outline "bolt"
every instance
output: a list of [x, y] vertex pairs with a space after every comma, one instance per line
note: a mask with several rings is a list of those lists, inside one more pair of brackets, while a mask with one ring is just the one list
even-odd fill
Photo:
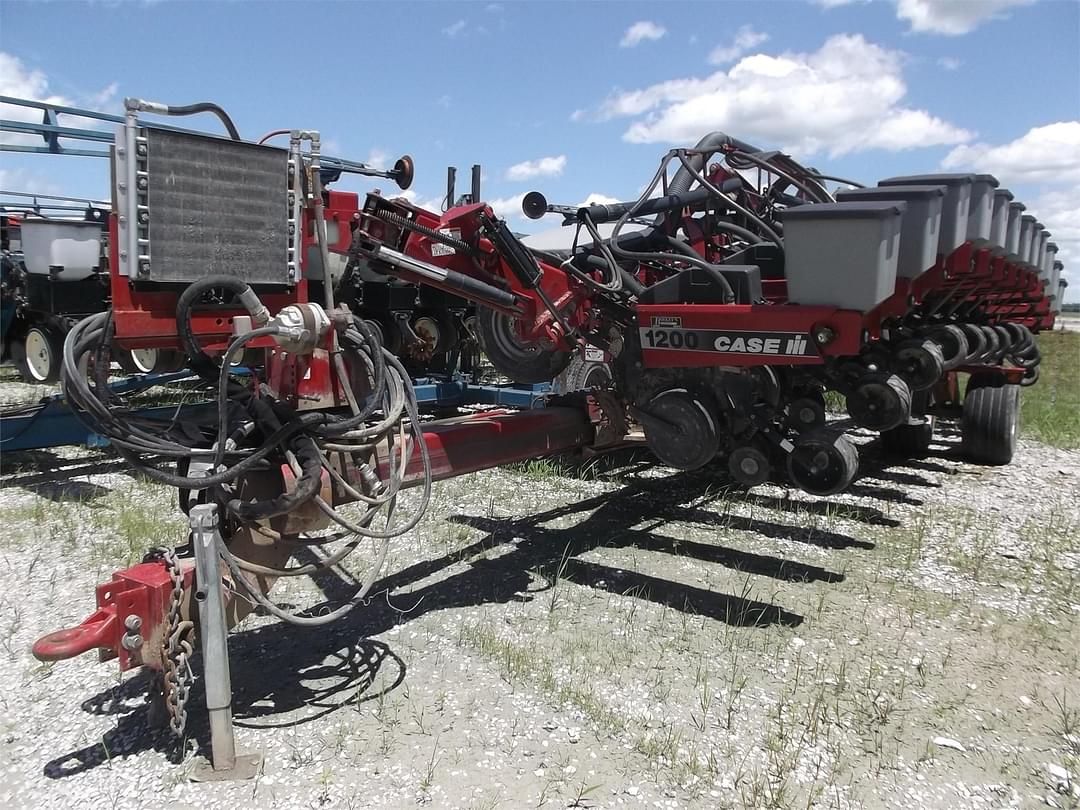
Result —
[[148, 179], [145, 177], [139, 177], [137, 181], [137, 187], [141, 190], [146, 190], [148, 186]]
[[145, 211], [139, 212], [139, 223], [144, 225], [148, 224], [149, 220], [149, 213]]
[[813, 333], [814, 340], [821, 345], [826, 345], [834, 340], [835, 336], [836, 336], [834, 330], [826, 326], [822, 326], [815, 329]]
[[136, 633], [141, 629], [142, 621], [141, 617], [136, 614], [130, 614], [125, 619], [124, 625], [127, 630]]
[[147, 156], [147, 145], [143, 143], [139, 143], [136, 148], [137, 154], [140, 156]]
[[121, 641], [122, 646], [129, 651], [134, 651], [141, 647], [143, 643], [141, 635], [137, 634], [125, 634]]

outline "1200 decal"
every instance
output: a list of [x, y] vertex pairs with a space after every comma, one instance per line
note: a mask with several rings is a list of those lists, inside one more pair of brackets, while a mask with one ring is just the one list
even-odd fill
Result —
[[658, 349], [663, 350], [696, 351], [718, 353], [802, 357], [818, 355], [816, 349], [806, 336], [800, 333], [664, 328], [655, 325], [640, 328], [640, 337], [643, 348], [647, 350]]

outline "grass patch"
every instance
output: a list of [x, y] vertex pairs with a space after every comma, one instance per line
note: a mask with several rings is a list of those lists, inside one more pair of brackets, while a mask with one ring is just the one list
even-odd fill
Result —
[[1039, 334], [1037, 339], [1042, 356], [1040, 378], [1036, 384], [1024, 389], [1021, 401], [1021, 425], [1024, 435], [1050, 445], [1064, 449], [1080, 449], [1080, 333], [1056, 331]]

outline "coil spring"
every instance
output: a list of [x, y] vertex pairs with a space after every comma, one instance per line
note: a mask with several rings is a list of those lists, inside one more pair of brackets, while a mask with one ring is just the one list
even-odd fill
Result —
[[465, 242], [426, 226], [388, 210], [377, 210], [371, 213], [381, 221], [418, 233], [469, 255], [477, 255], [477, 251]]

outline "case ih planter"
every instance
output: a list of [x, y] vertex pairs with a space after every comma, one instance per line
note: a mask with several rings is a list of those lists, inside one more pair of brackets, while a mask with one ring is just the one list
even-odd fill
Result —
[[[140, 112], [177, 113], [194, 110], [130, 100], [118, 135], [110, 247], [111, 310], [77, 323], [63, 346], [63, 387], [69, 403], [141, 473], [179, 489], [192, 526], [191, 559], [171, 554], [121, 573], [97, 591], [98, 611], [80, 627], [44, 637], [34, 651], [53, 661], [96, 648], [122, 665], [160, 668], [175, 728], [182, 728], [193, 595], [199, 608], [217, 774], [239, 763], [231, 744], [225, 632], [255, 604], [296, 625], [321, 625], [362, 604], [380, 575], [389, 542], [421, 519], [432, 481], [572, 448], [602, 450], [640, 436], [666, 466], [692, 470], [720, 458], [731, 478], [752, 487], [782, 470], [794, 485], [821, 496], [843, 490], [856, 474], [857, 454], [851, 441], [825, 424], [824, 391], [839, 391], [856, 423], [881, 431], [887, 446], [912, 454], [926, 449], [936, 415], [960, 416], [964, 450], [977, 462], [1007, 464], [1015, 448], [1020, 388], [1037, 380], [1039, 357], [1033, 334], [1053, 323], [1046, 275], [1047, 251], [1033, 252], [1034, 224], [986, 174], [903, 177], [834, 199], [823, 176], [784, 156], [715, 132], [691, 148], [670, 150], [639, 199], [613, 205], [557, 206], [535, 191], [523, 201], [527, 215], [561, 214], [574, 237], [566, 250], [531, 250], [481, 201], [432, 212], [373, 192], [362, 200], [322, 189], [319, 134], [293, 130], [285, 149], [231, 139], [162, 130], [137, 118]], [[583, 357], [604, 358], [606, 373], [588, 377], [596, 387], [551, 399], [545, 410], [500, 412], [421, 423], [409, 374], [374, 326], [351, 308], [367, 301], [367, 279], [394, 279], [474, 305], [484, 350], [499, 372], [524, 383], [547, 382]], [[88, 362], [114, 342], [133, 350], [144, 346], [180, 350], [218, 399], [213, 418], [164, 429], [131, 420]], [[296, 540], [346, 541], [325, 563], [331, 565], [372, 537], [378, 551], [355, 596], [318, 618], [289, 612], [266, 596], [277, 577], [310, 573], [313, 566], [288, 565]], [[230, 361], [249, 349], [264, 353], [265, 379], [230, 378]], [[394, 515], [396, 496], [405, 486], [423, 489], [411, 515]], [[321, 273], [337, 254], [349, 269], [328, 284]], [[386, 175], [406, 179], [412, 166], [404, 160]], [[359, 518], [339, 510], [346, 503], [361, 504]], [[186, 226], [177, 218], [182, 192]]]

